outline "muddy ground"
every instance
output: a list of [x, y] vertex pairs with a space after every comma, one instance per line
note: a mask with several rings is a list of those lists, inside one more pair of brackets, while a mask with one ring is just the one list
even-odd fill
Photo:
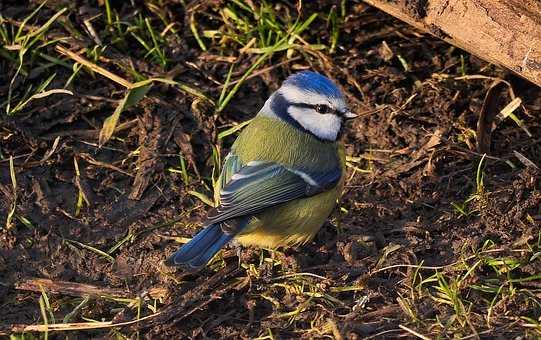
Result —
[[[225, 110], [217, 115], [210, 104], [166, 84], [155, 85], [144, 100], [121, 114], [122, 127], [105, 146], [98, 148], [98, 132], [105, 118], [113, 112], [122, 87], [97, 74], [81, 73], [71, 85], [74, 96], [60, 94], [33, 101], [23, 111], [1, 120], [0, 201], [0, 282], [1, 332], [13, 333], [12, 324], [44, 324], [39, 304], [40, 289], [21, 289], [20, 284], [35, 278], [91, 284], [104, 289], [114, 288], [124, 297], [141, 301], [140, 316], [152, 315], [152, 305], [163, 314], [128, 326], [69, 333], [74, 338], [90, 336], [252, 338], [271, 335], [275, 338], [304, 337], [413, 337], [399, 324], [431, 336], [500, 336], [508, 338], [526, 333], [523, 316], [536, 320], [541, 316], [540, 306], [514, 295], [495, 306], [489, 327], [484, 320], [487, 302], [493, 297], [465, 286], [460, 289], [469, 317], [463, 328], [456, 325], [453, 308], [416, 291], [416, 268], [402, 265], [446, 266], [476, 254], [490, 243], [500, 256], [521, 256], [514, 251], [538, 243], [541, 195], [539, 189], [541, 158], [541, 90], [508, 72], [480, 60], [358, 2], [348, 2], [336, 52], [287, 62], [248, 79]], [[216, 135], [234, 123], [251, 118], [287, 75], [302, 67], [317, 70], [335, 79], [347, 93], [350, 104], [362, 117], [352, 123], [345, 136], [348, 155], [361, 158], [350, 169], [341, 206], [310, 245], [273, 253], [266, 250], [243, 249], [239, 268], [235, 249], [229, 249], [207, 269], [196, 275], [163, 268], [162, 260], [179, 246], [177, 237], [190, 237], [198, 229], [208, 207], [188, 191], [199, 191], [209, 196], [213, 146], [224, 156], [235, 136], [217, 139]], [[188, 29], [183, 6], [169, 5], [186, 32], [167, 42], [176, 80], [192, 85], [211, 98], [218, 98], [221, 90], [214, 80], [224, 82], [229, 65], [215, 56], [212, 49], [203, 53]], [[531, 137], [509, 117], [498, 123], [486, 148], [489, 152], [482, 165], [483, 187], [478, 189], [476, 177], [481, 156], [477, 149], [475, 133], [485, 97], [495, 77], [509, 82], [486, 105], [498, 111], [516, 96], [523, 101], [514, 113], [523, 121]], [[74, 313], [71, 322], [98, 320], [130, 321], [138, 317], [138, 307], [112, 298], [93, 296]], [[55, 320], [59, 322], [83, 300], [78, 295], [48, 293]], [[163, 71], [151, 63], [115, 54], [114, 50], [104, 57], [132, 64], [143, 74], [156, 75]], [[10, 61], [0, 58], [0, 98], [5, 98], [15, 67]], [[518, 276], [540, 274], [541, 264], [539, 258], [509, 273]], [[0, 6], [4, 16], [21, 20], [29, 9], [6, 4]], [[499, 275], [481, 265], [466, 281], [473, 283]], [[324, 24], [309, 28], [309, 38], [326, 42], [330, 38]], [[179, 153], [183, 153], [190, 175], [186, 185], [181, 174], [168, 170], [179, 167]], [[539, 301], [539, 284], [535, 281], [515, 288], [532, 290], [533, 299]], [[71, 72], [62, 68], [50, 87], [60, 87]], [[8, 157], [14, 158], [17, 187], [13, 190]], [[331, 4], [322, 3], [320, 7], [304, 7], [305, 16], [315, 10], [329, 11]], [[410, 296], [414, 304], [413, 318], [400, 301]], [[15, 217], [9, 229], [3, 225], [15, 201]], [[54, 8], [45, 8], [39, 15], [42, 21], [54, 14]], [[79, 191], [87, 198], [79, 212], [76, 208]], [[238, 79], [250, 64], [248, 59], [232, 77]], [[451, 278], [456, 268], [441, 267], [440, 272]], [[96, 3], [79, 7], [89, 11], [102, 10]], [[120, 74], [122, 70], [113, 63], [104, 66]], [[28, 83], [45, 76], [37, 70]], [[425, 279], [435, 271], [421, 269]], [[284, 61], [276, 57], [267, 66]], [[475, 193], [476, 198], [458, 208]], [[127, 5], [118, 12], [133, 10]], [[68, 333], [54, 333], [60, 339]]]

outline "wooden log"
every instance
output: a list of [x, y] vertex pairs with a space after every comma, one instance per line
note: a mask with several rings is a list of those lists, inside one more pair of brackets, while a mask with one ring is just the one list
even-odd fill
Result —
[[362, 0], [365, 2], [400, 19], [421, 30], [427, 32], [487, 61], [504, 67], [527, 79], [541, 87], [541, 0], [400, 0], [396, 1], [380, 0]]

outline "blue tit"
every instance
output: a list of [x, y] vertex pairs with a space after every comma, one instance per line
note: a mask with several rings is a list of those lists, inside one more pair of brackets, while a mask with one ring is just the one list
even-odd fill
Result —
[[183, 265], [193, 268], [202, 267], [225, 245], [235, 238], [241, 245], [251, 245], [268, 248], [302, 245], [312, 240], [332, 211], [342, 191], [345, 168], [345, 154], [343, 145], [340, 140], [345, 121], [357, 116], [348, 110], [344, 96], [333, 82], [321, 74], [309, 71], [304, 71], [288, 77], [279, 89], [271, 95], [257, 115], [239, 135], [224, 161], [217, 189], [219, 205], [208, 212], [204, 228], [165, 262], [170, 265]]

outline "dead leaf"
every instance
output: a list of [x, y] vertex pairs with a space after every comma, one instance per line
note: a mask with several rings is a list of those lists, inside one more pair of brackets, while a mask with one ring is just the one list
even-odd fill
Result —
[[505, 88], [508, 86], [506, 82], [499, 80], [495, 80], [490, 87], [487, 92], [480, 111], [478, 120], [476, 133], [477, 137], [477, 151], [480, 153], [490, 153], [491, 135], [495, 127], [495, 120], [499, 113], [498, 107], [499, 99], [502, 95]]

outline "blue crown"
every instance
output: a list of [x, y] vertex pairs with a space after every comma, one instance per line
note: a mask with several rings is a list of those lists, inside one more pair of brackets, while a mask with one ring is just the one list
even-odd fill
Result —
[[304, 90], [320, 94], [327, 96], [334, 97], [338, 98], [343, 96], [341, 92], [335, 84], [331, 80], [324, 76], [318, 73], [311, 71], [303, 71], [298, 73], [297, 73], [290, 76], [284, 81], [284, 85], [289, 85], [297, 87]]

